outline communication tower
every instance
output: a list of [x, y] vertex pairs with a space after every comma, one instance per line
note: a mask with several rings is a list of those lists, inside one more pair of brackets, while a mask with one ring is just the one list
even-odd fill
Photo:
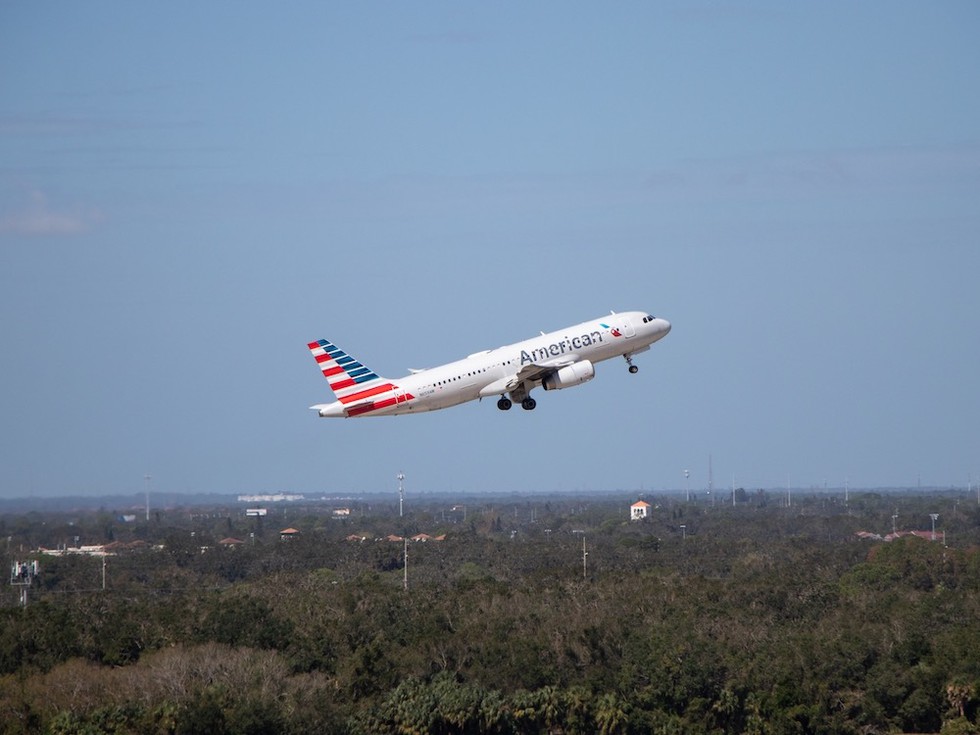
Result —
[[13, 561], [11, 569], [11, 578], [10, 582], [12, 586], [19, 587], [19, 602], [22, 607], [26, 607], [28, 599], [28, 589], [40, 572], [40, 568], [37, 560], [31, 561]]

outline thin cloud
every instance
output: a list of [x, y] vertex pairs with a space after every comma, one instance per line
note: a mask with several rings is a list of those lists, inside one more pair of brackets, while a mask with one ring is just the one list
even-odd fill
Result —
[[36, 190], [31, 192], [29, 203], [20, 211], [0, 216], [0, 233], [45, 237], [56, 236], [72, 236], [87, 233], [104, 220], [104, 216], [100, 211], [92, 209], [84, 210], [76, 208], [71, 210], [59, 210], [52, 207], [43, 193]]
[[980, 147], [971, 144], [952, 147], [886, 148], [876, 149], [842, 149], [818, 152], [775, 153], [731, 158], [679, 161], [671, 167], [650, 171], [643, 183], [650, 189], [681, 191], [696, 189], [706, 191], [757, 190], [810, 195], [813, 191], [847, 188], [867, 190], [946, 183], [972, 184], [980, 180]]

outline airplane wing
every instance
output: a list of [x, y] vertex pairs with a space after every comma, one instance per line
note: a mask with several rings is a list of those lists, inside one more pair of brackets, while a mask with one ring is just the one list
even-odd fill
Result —
[[521, 367], [518, 372], [493, 381], [482, 388], [479, 394], [481, 398], [511, 392], [529, 391], [532, 383], [541, 381], [562, 368], [579, 361], [579, 356], [570, 354], [553, 360], [529, 363]]
[[557, 359], [541, 362], [535, 362], [522, 366], [518, 372], [513, 377], [514, 384], [539, 381], [551, 374], [566, 366], [573, 364], [579, 360], [578, 355], [567, 355]]

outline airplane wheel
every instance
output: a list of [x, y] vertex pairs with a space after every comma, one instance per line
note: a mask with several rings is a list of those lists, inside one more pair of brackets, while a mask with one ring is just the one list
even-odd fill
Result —
[[632, 374], [636, 374], [638, 371], [638, 366], [634, 365], [630, 365], [629, 368], [629, 372]]
[[512, 406], [512, 401], [505, 397], [503, 397], [498, 400], [497, 405], [498, 409], [504, 411], [509, 410]]
[[532, 410], [536, 407], [536, 403], [535, 399], [529, 397], [524, 399], [521, 404], [523, 409], [528, 411]]

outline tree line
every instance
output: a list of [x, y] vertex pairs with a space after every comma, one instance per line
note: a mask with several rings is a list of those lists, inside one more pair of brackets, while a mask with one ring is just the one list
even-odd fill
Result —
[[[789, 507], [765, 495], [749, 493], [737, 506], [660, 499], [645, 522], [627, 521], [628, 500], [568, 498], [472, 502], [465, 519], [433, 507], [415, 509], [403, 518], [387, 506], [339, 522], [312, 507], [291, 516], [300, 537], [281, 541], [277, 525], [224, 513], [177, 513], [137, 526], [117, 524], [109, 513], [73, 520], [71, 529], [148, 541], [146, 546], [108, 558], [106, 590], [101, 590], [101, 562], [84, 556], [45, 557], [28, 607], [0, 607], [0, 733], [261, 733], [774, 733], [977, 732], [980, 674], [980, 513], [963, 498], [863, 494], [847, 502], [814, 495]], [[889, 543], [857, 539], [856, 530], [890, 530], [895, 518], [929, 517], [939, 503], [947, 543], [909, 536]], [[2, 517], [11, 560], [17, 534], [60, 528], [57, 519]], [[408, 590], [404, 589], [404, 544], [374, 539], [424, 532], [447, 538], [408, 546]], [[235, 533], [249, 540], [240, 547], [221, 547], [216, 540]]]

